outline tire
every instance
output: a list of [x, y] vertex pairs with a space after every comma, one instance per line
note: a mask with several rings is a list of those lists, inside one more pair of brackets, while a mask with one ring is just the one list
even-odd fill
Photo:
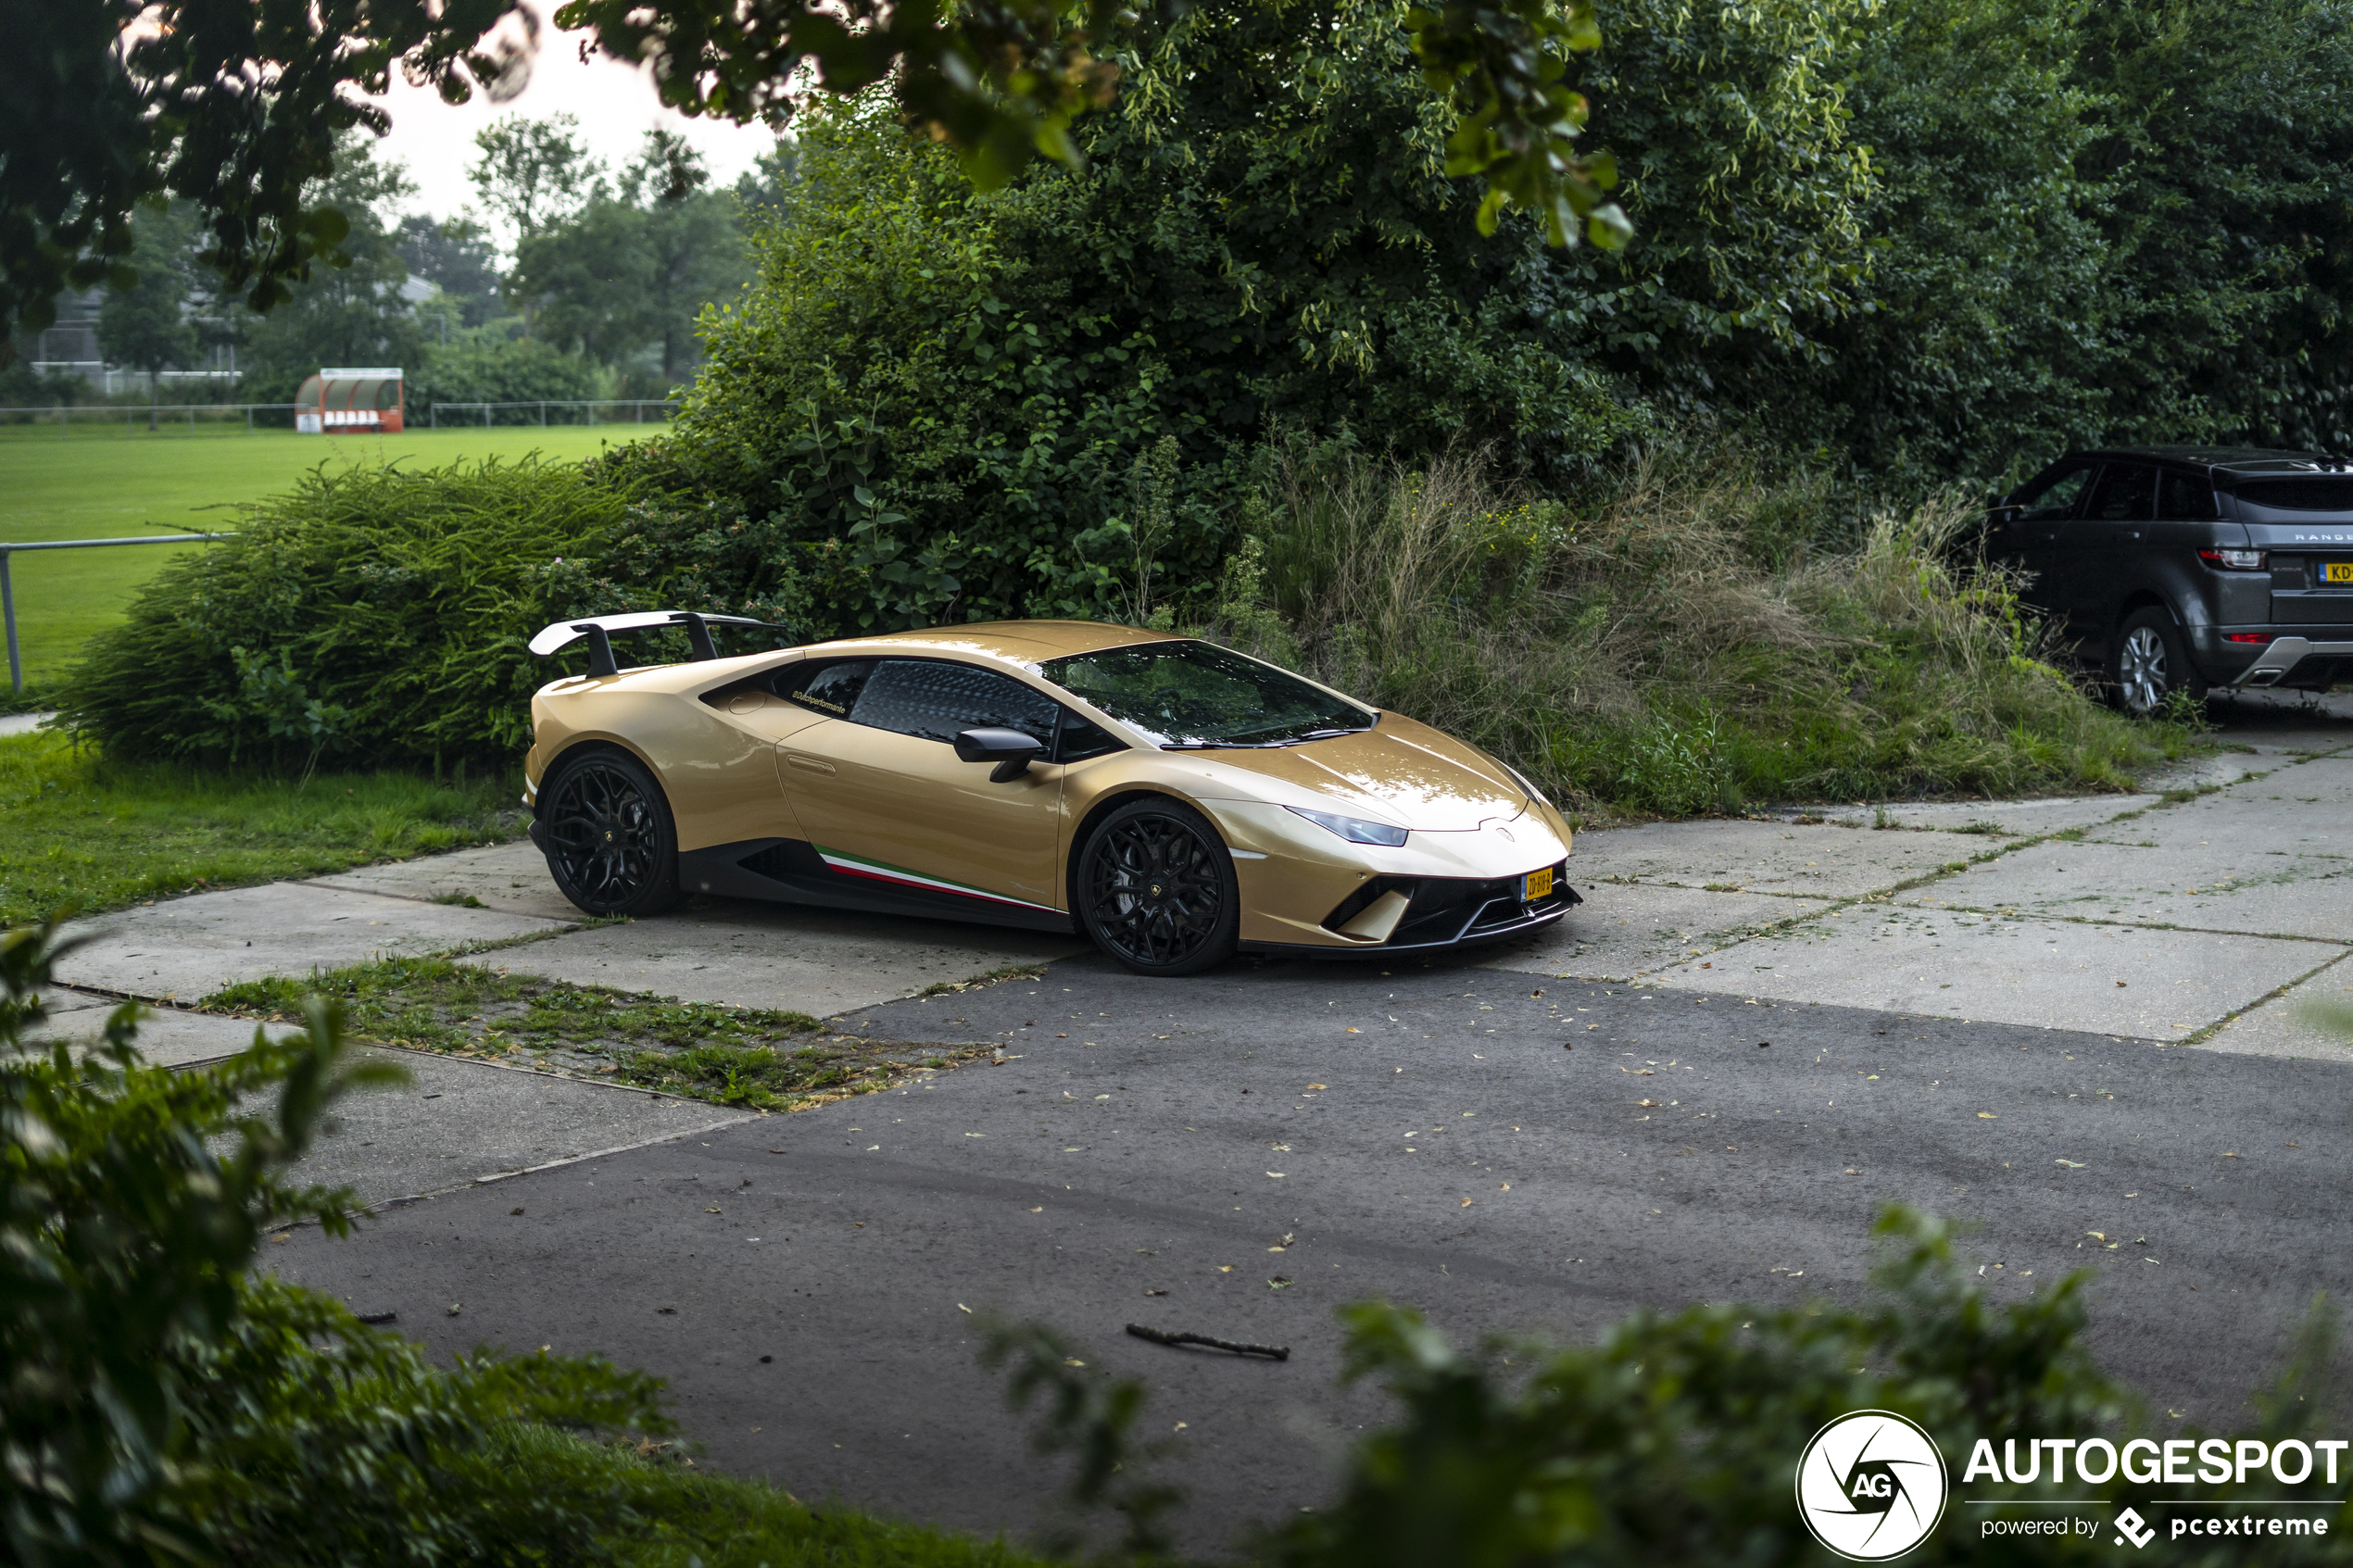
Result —
[[2111, 688], [2116, 707], [2133, 717], [2146, 719], [2161, 716], [2176, 694], [2203, 701], [2208, 687], [2191, 663], [2180, 632], [2169, 611], [2158, 606], [2145, 606], [2126, 618], [2120, 629], [2109, 666], [2113, 680]]
[[542, 846], [552, 877], [564, 896], [585, 912], [599, 917], [651, 915], [670, 907], [679, 899], [675, 825], [663, 791], [642, 763], [624, 754], [601, 749], [573, 755], [560, 761], [541, 797]]
[[1196, 973], [1226, 960], [1236, 951], [1239, 922], [1239, 889], [1230, 852], [1214, 827], [1200, 814], [1171, 799], [1153, 796], [1117, 809], [1099, 823], [1087, 840], [1074, 878], [1075, 899], [1082, 928], [1101, 950], [1133, 973], [1172, 977]]

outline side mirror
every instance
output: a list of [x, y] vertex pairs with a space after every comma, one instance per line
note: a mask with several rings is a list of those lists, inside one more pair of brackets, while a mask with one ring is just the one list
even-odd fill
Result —
[[1024, 774], [1045, 746], [1028, 734], [1006, 728], [973, 728], [958, 733], [952, 745], [961, 762], [995, 762], [989, 783], [1005, 783]]

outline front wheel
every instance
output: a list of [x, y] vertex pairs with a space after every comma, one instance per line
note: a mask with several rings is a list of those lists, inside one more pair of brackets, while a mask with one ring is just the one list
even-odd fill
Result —
[[2127, 617], [2120, 629], [2111, 667], [2116, 705], [2133, 717], [2146, 719], [2161, 716], [2177, 694], [2200, 701], [2206, 696], [2207, 684], [2191, 665], [2182, 637], [2170, 614], [2160, 607], [2146, 606]]
[[649, 915], [672, 906], [678, 898], [678, 864], [675, 830], [665, 795], [648, 771], [631, 756], [597, 750], [560, 761], [546, 790], [539, 837], [555, 883], [567, 898], [586, 912], [600, 917]]
[[1096, 827], [1082, 851], [1076, 887], [1081, 923], [1093, 943], [1131, 972], [1176, 977], [1197, 972], [1224, 960], [1237, 949], [1239, 892], [1230, 853], [1214, 828], [1198, 813], [1172, 800], [1153, 797], [1119, 808]]

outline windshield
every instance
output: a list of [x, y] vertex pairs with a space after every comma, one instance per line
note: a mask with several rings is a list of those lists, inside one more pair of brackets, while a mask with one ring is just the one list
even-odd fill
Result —
[[1283, 671], [1199, 642], [1171, 641], [1052, 659], [1040, 666], [1046, 678], [1122, 721], [1148, 734], [1164, 748], [1281, 746], [1370, 729], [1374, 715]]

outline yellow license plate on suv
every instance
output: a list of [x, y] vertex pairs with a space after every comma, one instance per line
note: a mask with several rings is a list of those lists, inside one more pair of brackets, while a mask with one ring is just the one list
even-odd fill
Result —
[[2353, 584], [2353, 562], [2326, 562], [2320, 567], [2320, 581], [2325, 583], [2337, 583]]
[[1523, 880], [1523, 902], [1532, 902], [1551, 896], [1554, 889], [1554, 869], [1547, 868], [1526, 874]]

